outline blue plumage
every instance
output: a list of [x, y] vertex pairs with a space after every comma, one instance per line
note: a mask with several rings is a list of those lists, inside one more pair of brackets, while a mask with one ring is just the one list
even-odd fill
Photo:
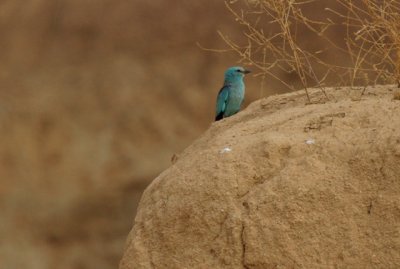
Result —
[[240, 109], [242, 103], [244, 99], [245, 90], [245, 86], [243, 80], [244, 75], [251, 72], [241, 67], [231, 67], [226, 70], [224, 82], [223, 86], [219, 92], [217, 97], [216, 110], [216, 115], [215, 120], [217, 121], [223, 118], [231, 116], [237, 113]]

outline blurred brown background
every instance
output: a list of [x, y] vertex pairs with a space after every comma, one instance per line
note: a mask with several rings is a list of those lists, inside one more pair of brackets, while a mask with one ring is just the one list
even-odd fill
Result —
[[[220, 88], [225, 68], [238, 63], [234, 53], [223, 54], [204, 51], [197, 46], [196, 41], [207, 48], [227, 48], [217, 34], [217, 30], [240, 37], [241, 31], [222, 1], [194, 1], [164, 0], [143, 1], [87, 0], [2, 0], [0, 4], [0, 129], [0, 269], [38, 268], [116, 268], [123, 252], [124, 243], [133, 222], [137, 203], [143, 190], [152, 179], [169, 166], [171, 156], [181, 151], [205, 130], [213, 120], [216, 94]], [[259, 97], [259, 81], [249, 76], [246, 104]]]

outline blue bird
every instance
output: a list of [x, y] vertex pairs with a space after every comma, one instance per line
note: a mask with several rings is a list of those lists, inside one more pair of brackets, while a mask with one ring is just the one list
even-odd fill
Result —
[[215, 121], [221, 120], [223, 118], [231, 116], [237, 113], [240, 109], [242, 103], [244, 99], [245, 90], [245, 86], [243, 80], [244, 75], [251, 72], [248, 70], [246, 70], [242, 67], [231, 67], [226, 70], [225, 75], [223, 87], [220, 90], [217, 97], [216, 110], [216, 114]]

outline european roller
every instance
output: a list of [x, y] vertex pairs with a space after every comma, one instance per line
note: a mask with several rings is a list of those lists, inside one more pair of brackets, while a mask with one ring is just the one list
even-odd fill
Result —
[[216, 110], [216, 114], [215, 121], [221, 120], [223, 118], [231, 116], [237, 113], [240, 109], [242, 102], [244, 99], [245, 90], [245, 86], [243, 81], [244, 75], [251, 72], [246, 70], [242, 67], [231, 67], [226, 70], [225, 75], [223, 87], [220, 90], [217, 97]]

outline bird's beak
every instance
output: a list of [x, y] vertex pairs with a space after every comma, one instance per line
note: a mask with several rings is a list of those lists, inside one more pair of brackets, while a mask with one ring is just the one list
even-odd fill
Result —
[[249, 70], [244, 70], [243, 73], [246, 74], [251, 73], [251, 71]]

